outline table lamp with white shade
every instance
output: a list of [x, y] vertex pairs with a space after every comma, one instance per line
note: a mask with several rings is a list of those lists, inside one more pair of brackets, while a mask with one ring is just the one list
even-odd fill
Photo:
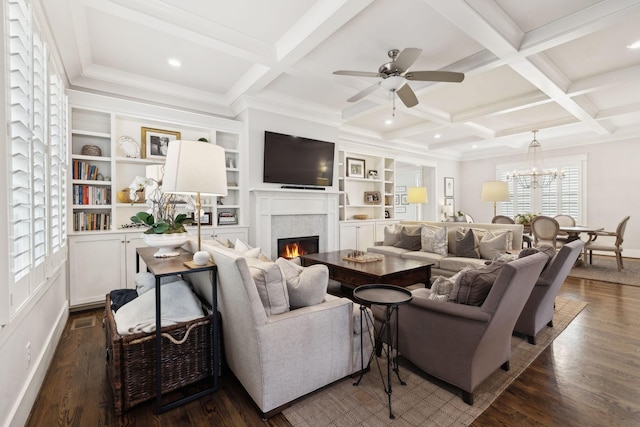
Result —
[[409, 187], [407, 190], [407, 202], [410, 204], [418, 204], [418, 221], [422, 220], [421, 209], [422, 204], [427, 203], [427, 192], [425, 187]]
[[494, 204], [494, 218], [497, 214], [496, 203], [499, 201], [509, 201], [510, 197], [508, 183], [504, 181], [489, 181], [483, 183], [481, 197], [481, 201], [492, 201]]
[[196, 213], [198, 232], [198, 240], [197, 251], [194, 255], [194, 265], [205, 265], [209, 260], [209, 254], [205, 251], [201, 251], [201, 196], [227, 196], [227, 184], [225, 160], [225, 152], [223, 148], [217, 145], [205, 142], [177, 140], [169, 143], [166, 159], [162, 190], [166, 193], [196, 195]]

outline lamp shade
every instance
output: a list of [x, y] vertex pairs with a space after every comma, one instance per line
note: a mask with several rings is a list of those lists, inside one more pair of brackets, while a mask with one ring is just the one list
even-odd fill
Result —
[[407, 191], [407, 202], [411, 204], [427, 203], [427, 193], [425, 187], [409, 187]]
[[177, 140], [169, 143], [166, 159], [162, 190], [167, 193], [173, 193], [209, 196], [227, 196], [227, 185], [225, 159], [225, 152], [223, 148], [217, 145], [205, 142]]
[[489, 181], [483, 183], [481, 197], [481, 201], [488, 201], [492, 202], [503, 201], [509, 201], [510, 197], [508, 183], [504, 181]]

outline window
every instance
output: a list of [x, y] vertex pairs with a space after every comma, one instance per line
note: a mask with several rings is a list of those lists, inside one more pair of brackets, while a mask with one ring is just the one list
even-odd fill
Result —
[[[8, 0], [5, 26], [7, 69], [9, 88], [6, 98], [8, 103], [9, 163], [9, 229], [11, 274], [9, 312], [12, 316], [20, 309], [46, 280], [47, 258], [61, 254], [66, 242], [66, 200], [65, 196], [66, 154], [66, 98], [62, 82], [50, 65], [48, 48], [33, 20], [31, 5], [28, 0]], [[6, 313], [0, 312], [0, 318], [7, 318]], [[0, 309], [7, 310], [6, 303]]]
[[563, 177], [552, 182], [549, 186], [534, 188], [530, 185], [521, 185], [516, 181], [507, 178], [513, 171], [526, 170], [526, 165], [522, 164], [510, 165], [497, 165], [497, 180], [508, 181], [511, 198], [510, 202], [501, 202], [499, 208], [499, 214], [514, 218], [515, 214], [534, 213], [552, 217], [559, 214], [567, 214], [572, 216], [578, 224], [586, 221], [584, 210], [584, 205], [581, 195], [585, 193], [586, 189], [582, 178], [586, 172], [586, 156], [575, 156], [567, 158], [548, 159], [547, 166], [555, 168], [563, 173]]

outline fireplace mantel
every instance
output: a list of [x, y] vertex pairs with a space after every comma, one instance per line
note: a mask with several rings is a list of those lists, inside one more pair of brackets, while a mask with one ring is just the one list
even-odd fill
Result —
[[256, 189], [250, 190], [251, 195], [252, 213], [251, 240], [256, 247], [260, 247], [265, 254], [272, 258], [275, 252], [276, 239], [280, 237], [291, 237], [274, 235], [272, 227], [274, 217], [287, 216], [316, 215], [324, 218], [325, 230], [313, 230], [321, 236], [321, 250], [337, 250], [339, 245], [339, 233], [338, 222], [339, 218], [338, 203], [338, 192], [332, 191], [302, 190], [273, 188], [275, 189]]

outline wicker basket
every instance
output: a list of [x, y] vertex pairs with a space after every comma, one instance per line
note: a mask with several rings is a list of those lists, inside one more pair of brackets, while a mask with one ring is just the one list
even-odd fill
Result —
[[[141, 333], [123, 336], [118, 334], [111, 306], [111, 299], [107, 293], [105, 309], [105, 328], [107, 368], [107, 374], [113, 391], [115, 412], [118, 415], [136, 405], [156, 397], [155, 359], [155, 333]], [[162, 328], [163, 335], [162, 350], [162, 394], [212, 376], [212, 341], [211, 337], [212, 315]], [[189, 336], [182, 344], [176, 344], [164, 335], [169, 334], [177, 343], [183, 339], [188, 330]], [[215, 336], [219, 343], [219, 333]]]
[[84, 145], [81, 149], [81, 155], [94, 156], [98, 157], [102, 156], [101, 148], [99, 146], [93, 145]]

